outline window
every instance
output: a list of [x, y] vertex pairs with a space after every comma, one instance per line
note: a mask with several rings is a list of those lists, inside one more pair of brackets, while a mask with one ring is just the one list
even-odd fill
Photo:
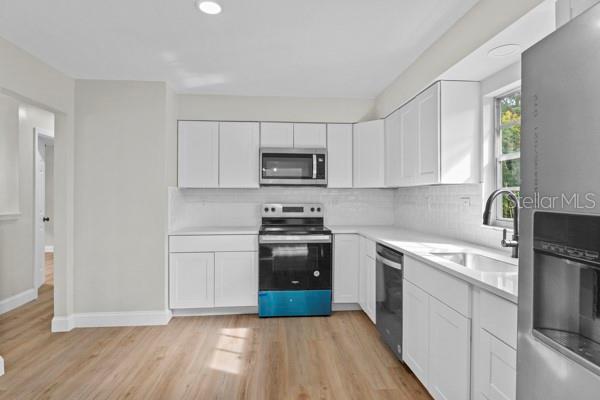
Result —
[[[496, 98], [496, 121], [495, 126], [496, 136], [496, 188], [507, 188], [513, 191], [518, 197], [520, 194], [520, 165], [521, 121], [521, 94], [520, 89]], [[498, 207], [497, 219], [501, 222], [511, 219], [513, 215], [513, 203], [505, 194], [502, 199], [502, 207]]]

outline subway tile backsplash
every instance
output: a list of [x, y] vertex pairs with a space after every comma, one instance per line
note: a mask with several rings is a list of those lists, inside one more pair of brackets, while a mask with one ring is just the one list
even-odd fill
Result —
[[325, 223], [329, 225], [393, 225], [394, 205], [394, 191], [387, 189], [333, 189], [302, 187], [271, 187], [256, 189], [187, 189], [169, 188], [169, 230], [175, 230], [198, 226], [260, 226], [260, 206], [265, 203], [305, 203], [309, 202], [322, 203], [325, 209]]
[[450, 185], [428, 186], [396, 189], [394, 197], [394, 217], [395, 225], [404, 228], [448, 237], [489, 247], [499, 248], [502, 234], [500, 230], [482, 226], [483, 201], [482, 196], [482, 186], [478, 184], [466, 184], [464, 185]]

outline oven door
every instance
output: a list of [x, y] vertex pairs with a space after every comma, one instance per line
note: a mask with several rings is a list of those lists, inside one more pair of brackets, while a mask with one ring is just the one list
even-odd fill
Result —
[[298, 237], [270, 235], [260, 235], [259, 240], [259, 317], [269, 316], [329, 315], [331, 311], [332, 273], [332, 244], [330, 235], [299, 235]]

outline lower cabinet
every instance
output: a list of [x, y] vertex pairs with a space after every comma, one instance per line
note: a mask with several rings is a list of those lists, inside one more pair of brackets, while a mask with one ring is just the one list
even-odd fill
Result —
[[355, 234], [334, 234], [333, 280], [333, 303], [359, 303], [359, 275], [360, 263], [359, 236]]
[[253, 252], [219, 252], [215, 253], [214, 292], [214, 302], [215, 307], [257, 306], [258, 294], [258, 284], [257, 255]]
[[478, 393], [475, 399], [480, 400], [514, 400], [516, 397], [516, 350], [501, 341], [484, 329], [481, 329], [479, 334], [480, 346], [478, 353], [479, 363], [478, 378]]
[[257, 306], [258, 289], [257, 252], [203, 252], [201, 253], [170, 253], [170, 308], [174, 309], [195, 308], [229, 307]]
[[214, 306], [214, 253], [172, 253], [170, 256], [170, 284], [170, 308], [202, 308]]
[[367, 315], [373, 323], [376, 323], [376, 264], [375, 257], [375, 242], [374, 242], [361, 236], [360, 241], [360, 256], [359, 293], [359, 303], [362, 309]]
[[470, 398], [470, 319], [442, 303], [434, 297], [405, 279], [403, 293], [403, 359], [435, 399], [446, 400], [463, 400]]

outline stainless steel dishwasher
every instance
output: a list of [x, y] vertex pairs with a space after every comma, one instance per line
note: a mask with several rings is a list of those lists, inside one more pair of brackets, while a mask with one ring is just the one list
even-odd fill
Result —
[[397, 251], [377, 243], [376, 250], [377, 250], [376, 263], [376, 326], [381, 336], [384, 341], [401, 361], [402, 357], [402, 319], [403, 275], [403, 254]]

